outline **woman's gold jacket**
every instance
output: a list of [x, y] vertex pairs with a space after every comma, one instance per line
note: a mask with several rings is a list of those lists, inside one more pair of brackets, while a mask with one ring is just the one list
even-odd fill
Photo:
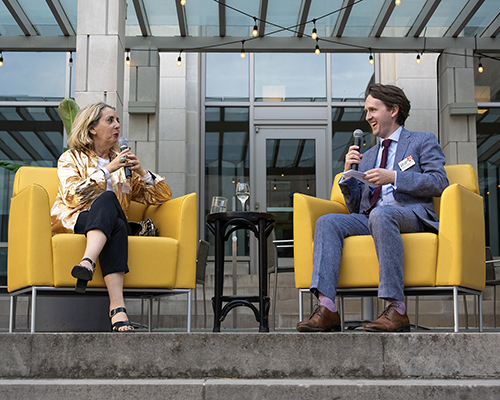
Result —
[[[95, 198], [101, 193], [106, 191], [106, 179], [103, 171], [97, 168], [97, 154], [91, 150], [68, 150], [61, 155], [58, 161], [58, 170], [59, 186], [57, 195], [51, 211], [52, 234], [65, 233], [73, 233], [79, 213], [87, 209]], [[155, 174], [154, 179], [154, 184], [144, 182], [136, 172], [132, 172], [132, 178], [126, 178], [124, 168], [121, 168], [111, 174], [112, 187], [126, 216], [131, 200], [149, 205], [160, 205], [171, 198], [171, 192], [163, 177]], [[110, 149], [110, 159], [116, 158], [117, 153]]]

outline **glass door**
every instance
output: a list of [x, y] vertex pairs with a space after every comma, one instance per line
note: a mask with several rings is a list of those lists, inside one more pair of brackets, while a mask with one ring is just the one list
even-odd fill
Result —
[[[277, 218], [275, 231], [277, 240], [293, 239], [293, 193], [301, 193], [316, 197], [326, 198], [330, 190], [326, 181], [326, 148], [325, 144], [326, 132], [326, 127], [296, 127], [290, 128], [260, 127], [256, 136], [256, 192], [254, 208], [258, 211], [267, 211], [275, 214]], [[279, 258], [293, 258], [293, 248], [289, 247], [279, 249]]]

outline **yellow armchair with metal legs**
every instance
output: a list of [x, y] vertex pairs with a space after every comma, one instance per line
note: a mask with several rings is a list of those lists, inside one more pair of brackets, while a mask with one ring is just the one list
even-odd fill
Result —
[[[476, 295], [478, 299], [479, 317], [479, 328], [482, 332], [482, 293], [485, 287], [485, 245], [483, 199], [479, 194], [479, 187], [476, 171], [469, 165], [450, 165], [445, 167], [450, 184], [434, 202], [440, 225], [439, 234], [426, 232], [406, 234], [402, 234], [405, 251], [405, 295], [430, 295], [453, 294], [454, 306], [454, 330], [458, 332], [458, 294]], [[338, 184], [341, 174], [335, 177], [330, 200], [319, 199], [298, 193], [294, 194], [294, 244], [295, 280], [296, 286], [300, 291], [300, 310], [302, 319], [302, 293], [308, 290], [311, 281], [313, 266], [312, 260], [314, 231], [317, 218], [328, 213], [348, 213]], [[349, 296], [376, 296], [378, 284], [378, 263], [373, 242], [371, 236], [354, 236], [345, 239], [339, 276], [338, 295], [341, 300], [341, 312], [343, 298]]]
[[[50, 211], [58, 189], [57, 168], [23, 167], [16, 173], [9, 217], [8, 270], [8, 291], [12, 294], [11, 310], [15, 308], [14, 304], [17, 295], [31, 292], [33, 309], [31, 327], [32, 333], [35, 329], [36, 291], [54, 291], [74, 288], [75, 280], [71, 275], [71, 268], [79, 262], [85, 249], [86, 239], [84, 235], [72, 234], [60, 234], [52, 236], [51, 230]], [[150, 299], [165, 295], [184, 293], [188, 294], [187, 328], [190, 332], [191, 316], [191, 290], [195, 288], [196, 270], [197, 218], [196, 194], [192, 193], [169, 201], [159, 206], [149, 206], [132, 202], [129, 212], [129, 221], [139, 221], [146, 218], [152, 218], [159, 231], [159, 237], [129, 237], [128, 261], [130, 272], [125, 275], [124, 286], [125, 296], [139, 296]], [[96, 271], [94, 278], [88, 285], [89, 290], [106, 288], [100, 271]], [[15, 314], [11, 312], [10, 331], [13, 330]]]

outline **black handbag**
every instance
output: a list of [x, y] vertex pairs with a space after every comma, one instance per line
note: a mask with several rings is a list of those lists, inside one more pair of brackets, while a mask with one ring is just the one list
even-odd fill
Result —
[[139, 222], [128, 222], [131, 229], [131, 236], [158, 236], [158, 230], [154, 224], [151, 218], [146, 219]]

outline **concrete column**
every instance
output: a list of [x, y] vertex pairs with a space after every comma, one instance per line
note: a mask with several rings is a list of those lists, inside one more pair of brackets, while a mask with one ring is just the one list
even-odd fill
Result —
[[159, 129], [159, 165], [158, 172], [166, 177], [167, 182], [170, 186], [175, 197], [188, 193], [199, 191], [198, 173], [200, 156], [199, 139], [200, 132], [199, 89], [199, 54], [183, 53], [182, 58], [182, 63], [180, 67], [176, 65], [178, 54], [168, 53], [161, 53], [160, 58], [160, 90], [159, 117], [158, 121]]
[[446, 156], [447, 164], [460, 164], [464, 163], [471, 164], [477, 171], [476, 117], [477, 111], [477, 103], [475, 103], [474, 86], [474, 62], [472, 49], [465, 49], [449, 48], [441, 56], [438, 63], [439, 87], [440, 142]]
[[131, 64], [128, 71], [129, 78], [128, 101], [125, 105], [125, 115], [128, 111], [128, 122], [125, 133], [128, 137], [130, 146], [135, 153], [139, 158], [144, 168], [154, 172], [158, 170], [158, 128], [157, 119], [159, 103], [159, 55], [157, 50], [132, 50], [130, 53]]
[[75, 96], [80, 108], [92, 102], [103, 101], [115, 107], [119, 116], [123, 114], [124, 68], [124, 44], [125, 34], [126, 0], [78, 0], [78, 10]]
[[436, 72], [437, 54], [425, 53], [421, 56], [421, 64], [416, 64], [416, 54], [380, 54], [380, 83], [387, 84], [393, 84], [403, 89], [411, 104], [411, 108], [410, 115], [405, 124], [405, 128], [414, 131], [433, 132], [437, 137], [438, 133], [437, 79]]

